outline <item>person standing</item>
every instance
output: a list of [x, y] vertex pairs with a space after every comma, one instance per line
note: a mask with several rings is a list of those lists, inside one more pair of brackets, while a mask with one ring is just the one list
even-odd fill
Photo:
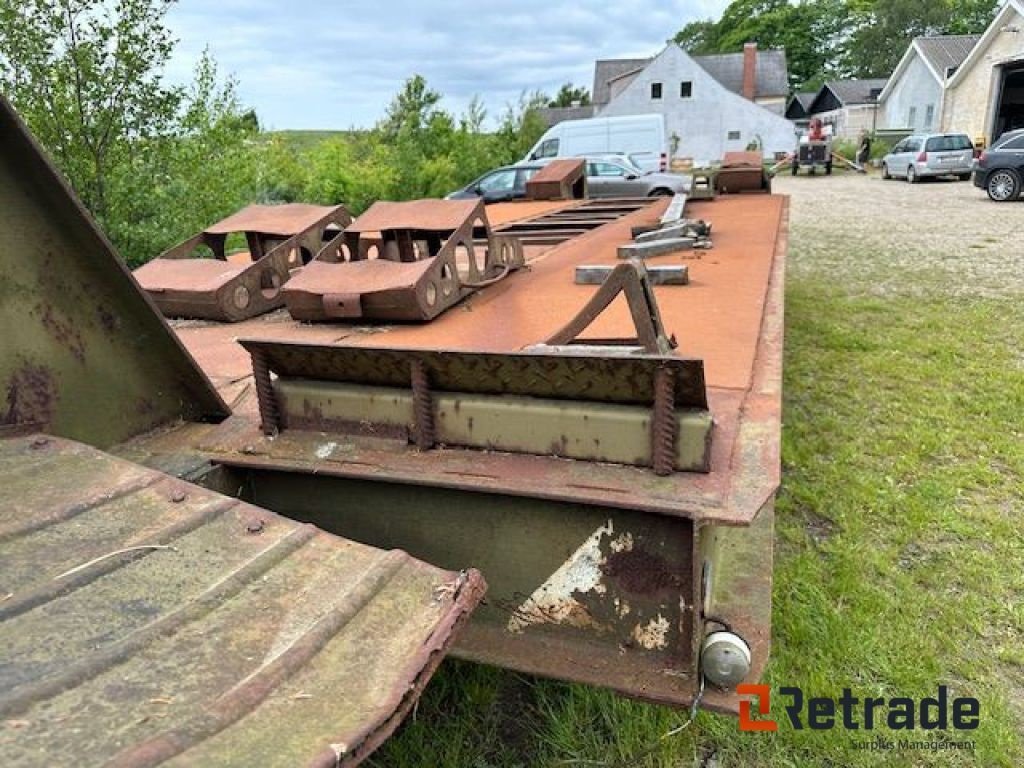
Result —
[[871, 146], [871, 139], [867, 130], [861, 130], [860, 141], [856, 155], [856, 161], [859, 166], [865, 166], [870, 158]]

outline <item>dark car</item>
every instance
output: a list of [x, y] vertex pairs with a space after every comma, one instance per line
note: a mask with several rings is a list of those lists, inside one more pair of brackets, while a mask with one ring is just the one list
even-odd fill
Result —
[[1024, 128], [1005, 133], [988, 149], [982, 153], [976, 164], [973, 174], [974, 185], [985, 190], [992, 201], [1001, 202], [1015, 200], [1020, 196], [1024, 182]]
[[465, 187], [447, 195], [445, 199], [470, 199], [481, 197], [485, 203], [493, 203], [525, 197], [525, 184], [544, 164], [524, 164], [502, 167], [489, 172], [480, 177]]

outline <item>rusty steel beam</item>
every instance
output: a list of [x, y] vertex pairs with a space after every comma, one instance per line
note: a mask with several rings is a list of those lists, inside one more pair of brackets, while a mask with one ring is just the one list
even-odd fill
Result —
[[581, 158], [569, 158], [552, 161], [537, 172], [526, 182], [526, 198], [532, 200], [583, 199], [587, 197], [586, 161]]

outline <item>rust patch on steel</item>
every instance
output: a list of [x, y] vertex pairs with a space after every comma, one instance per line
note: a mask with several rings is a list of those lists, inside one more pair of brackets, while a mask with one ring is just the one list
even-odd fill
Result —
[[678, 569], [672, 569], [664, 558], [635, 548], [611, 553], [601, 567], [603, 574], [611, 579], [626, 592], [642, 595], [652, 595], [667, 590], [677, 591], [686, 584], [690, 576], [681, 574]]
[[36, 305], [35, 310], [38, 315], [43, 326], [54, 340], [66, 348], [79, 363], [84, 364], [86, 357], [86, 351], [84, 339], [80, 330], [76, 327], [49, 303], [41, 303]]
[[25, 363], [12, 374], [9, 381], [6, 396], [6, 411], [3, 418], [3, 424], [26, 424], [47, 425], [52, 421], [58, 400], [58, 390], [51, 371], [45, 366]]

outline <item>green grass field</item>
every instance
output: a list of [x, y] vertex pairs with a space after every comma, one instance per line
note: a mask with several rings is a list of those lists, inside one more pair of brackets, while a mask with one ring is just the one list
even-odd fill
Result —
[[[862, 242], [822, 242], [793, 222], [787, 300], [784, 421], [784, 480], [777, 507], [772, 655], [766, 681], [774, 686], [799, 685], [810, 694], [839, 696], [845, 686], [860, 696], [929, 696], [943, 683], [953, 695], [975, 695], [982, 707], [975, 752], [890, 752], [881, 756], [854, 749], [855, 739], [906, 737], [879, 727], [872, 733], [796, 731], [783, 722], [775, 734], [739, 733], [735, 719], [704, 713], [684, 732], [659, 742], [659, 737], [685, 720], [685, 713], [633, 702], [602, 691], [448, 661], [430, 685], [415, 714], [370, 762], [377, 767], [500, 768], [519, 766], [1015, 766], [1024, 765], [1024, 544], [1021, 531], [1024, 508], [1024, 305], [1012, 290], [1003, 297], [951, 297], [937, 285], [917, 284], [913, 293], [874, 294], [865, 280], [836, 280], [828, 264], [818, 267], [816, 257], [828, 246], [830, 263], [862, 257]], [[963, 738], [954, 731], [931, 736]]]

